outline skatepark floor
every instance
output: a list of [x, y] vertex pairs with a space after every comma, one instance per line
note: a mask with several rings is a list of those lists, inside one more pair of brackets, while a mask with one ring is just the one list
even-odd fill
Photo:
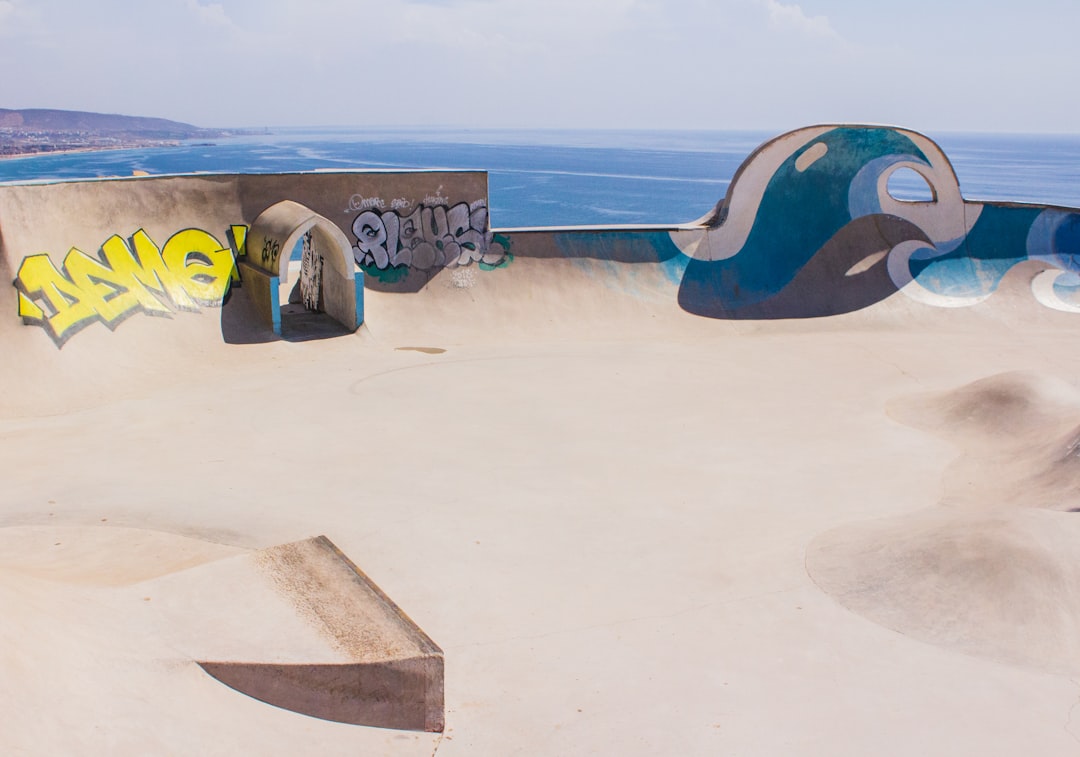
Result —
[[[735, 755], [1073, 755], [1080, 751], [1080, 579], [1072, 532], [1080, 528], [1074, 451], [1080, 422], [1075, 316], [980, 312], [910, 315], [905, 305], [823, 320], [733, 324], [680, 314], [673, 305], [651, 305], [627, 319], [600, 286], [587, 299], [569, 287], [551, 307], [474, 307], [433, 282], [428, 295], [369, 295], [368, 322], [357, 334], [319, 340], [220, 346], [119, 371], [109, 359], [86, 360], [83, 392], [60, 397], [72, 378], [49, 380], [27, 366], [12, 370], [0, 423], [6, 474], [0, 497], [1, 710], [0, 751], [9, 754]], [[205, 562], [325, 533], [445, 651], [446, 730], [439, 735], [326, 722], [264, 704], [211, 679], [110, 593]], [[143, 338], [146, 319], [87, 339]], [[62, 351], [76, 361], [75, 340]]]

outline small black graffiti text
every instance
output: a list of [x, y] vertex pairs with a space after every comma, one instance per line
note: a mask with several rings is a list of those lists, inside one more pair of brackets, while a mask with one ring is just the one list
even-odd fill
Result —
[[350, 197], [347, 207], [344, 212], [349, 213], [360, 210], [375, 209], [382, 210], [386, 208], [386, 203], [384, 199], [380, 197], [365, 197], [361, 194], [355, 194]]
[[280, 252], [280, 243], [277, 239], [268, 238], [264, 240], [260, 256], [263, 266], [271, 268], [276, 265]]

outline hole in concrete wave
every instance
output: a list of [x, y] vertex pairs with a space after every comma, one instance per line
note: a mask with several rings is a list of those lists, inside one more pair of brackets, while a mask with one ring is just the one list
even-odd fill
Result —
[[901, 167], [891, 174], [888, 180], [887, 187], [888, 194], [895, 200], [906, 202], [937, 202], [937, 196], [932, 186], [923, 175], [911, 168]]

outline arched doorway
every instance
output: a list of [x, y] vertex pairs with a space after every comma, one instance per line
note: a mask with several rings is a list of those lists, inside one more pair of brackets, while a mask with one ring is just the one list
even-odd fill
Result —
[[[247, 255], [241, 262], [244, 285], [253, 287], [251, 297], [262, 317], [274, 332], [286, 338], [314, 338], [355, 331], [363, 321], [363, 273], [356, 270], [348, 237], [335, 224], [300, 203], [288, 200], [276, 203], [262, 212], [252, 224], [247, 237]], [[293, 261], [293, 250], [300, 251], [299, 261]]]

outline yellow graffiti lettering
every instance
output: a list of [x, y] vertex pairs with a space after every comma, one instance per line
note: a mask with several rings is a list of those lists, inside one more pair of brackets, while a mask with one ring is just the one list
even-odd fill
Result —
[[[26, 257], [20, 267], [17, 280], [21, 291], [30, 298], [36, 295], [42, 298], [41, 309], [45, 317], [41, 322], [56, 340], [61, 342], [75, 329], [90, 322], [95, 316], [94, 310], [85, 300], [82, 291], [60, 271], [55, 266], [47, 254]], [[79, 251], [73, 248], [68, 257]]]
[[172, 309], [189, 310], [198, 310], [197, 304], [178, 286], [171, 286], [174, 277], [167, 267], [157, 246], [142, 229], [132, 235], [131, 246], [118, 236], [110, 237], [102, 246], [102, 251], [109, 267], [120, 276], [139, 307], [152, 314], [168, 315]]
[[[230, 228], [231, 241], [233, 245], [233, 251], [234, 259], [237, 260], [242, 257], [246, 256], [246, 240], [248, 227], [243, 225], [232, 225]], [[235, 284], [240, 282], [239, 268], [234, 264], [232, 272], [232, 282]]]
[[104, 323], [111, 328], [121, 318], [138, 305], [138, 297], [123, 270], [115, 271], [98, 260], [74, 248], [65, 259], [64, 266], [67, 275], [80, 291], [80, 299], [87, 304]]
[[19, 316], [28, 322], [41, 322], [45, 317], [44, 311], [21, 292], [18, 293], [19, 305]]
[[207, 232], [195, 229], [188, 229], [173, 235], [166, 243], [162, 251], [162, 256], [168, 269], [177, 277], [184, 291], [200, 304], [207, 305], [219, 304], [228, 290], [235, 264], [231, 250], [225, 247]]
[[231, 225], [230, 230], [234, 246], [233, 251], [236, 258], [246, 256], [246, 239], [248, 231], [248, 227], [244, 225]]
[[102, 244], [99, 256], [91, 256], [72, 247], [58, 270], [47, 254], [32, 255], [24, 259], [14, 283], [19, 292], [18, 307], [24, 322], [41, 325], [59, 346], [85, 326], [98, 320], [111, 329], [134, 312], [168, 316], [175, 310], [198, 310], [200, 306], [220, 306], [232, 283], [239, 280], [234, 257], [243, 253], [248, 227], [235, 225], [228, 230], [233, 247], [223, 245], [208, 232], [197, 229], [186, 229], [176, 233], [161, 248], [141, 229], [132, 236], [130, 243], [115, 234]]

